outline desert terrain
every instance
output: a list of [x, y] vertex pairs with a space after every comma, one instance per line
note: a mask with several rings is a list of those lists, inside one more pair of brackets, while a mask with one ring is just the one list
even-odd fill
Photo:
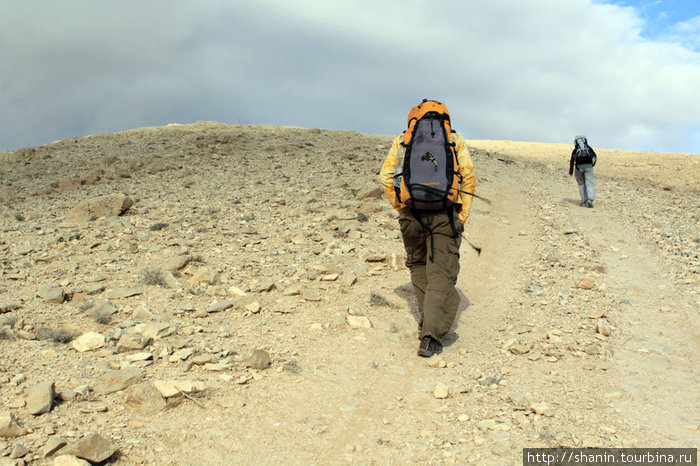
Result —
[[384, 197], [376, 178], [393, 137], [316, 129], [197, 122], [68, 139], [43, 146], [0, 153], [0, 464], [521, 464], [524, 447], [700, 447], [700, 155], [617, 151], [597, 147], [595, 209], [579, 207], [576, 181], [567, 174], [571, 145], [469, 140], [479, 193], [492, 203], [475, 200], [464, 236], [483, 252], [461, 243], [460, 311], [442, 354], [426, 359], [417, 356], [417, 313], [395, 213]]

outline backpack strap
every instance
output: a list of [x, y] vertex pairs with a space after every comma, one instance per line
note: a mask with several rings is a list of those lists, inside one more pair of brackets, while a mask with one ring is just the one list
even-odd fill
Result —
[[[427, 227], [423, 222], [418, 211], [412, 208], [410, 210], [412, 214], [419, 224], [424, 232], [428, 233], [430, 237], [430, 253], [429, 258], [430, 262], [433, 262], [434, 252], [434, 234], [433, 230]], [[450, 207], [447, 210], [448, 219], [453, 233], [450, 237], [454, 239], [458, 238], [460, 236], [456, 228], [454, 217], [454, 208]]]
[[424, 232], [428, 233], [430, 237], [430, 242], [431, 248], [429, 258], [430, 262], [433, 262], [434, 252], [434, 242], [433, 231], [424, 224], [417, 210], [412, 208], [410, 210], [412, 214], [419, 224]]
[[459, 235], [456, 228], [454, 218], [454, 208], [449, 208], [447, 214], [448, 212], [448, 217], [451, 228], [453, 233], [452, 238], [455, 239], [459, 237]]

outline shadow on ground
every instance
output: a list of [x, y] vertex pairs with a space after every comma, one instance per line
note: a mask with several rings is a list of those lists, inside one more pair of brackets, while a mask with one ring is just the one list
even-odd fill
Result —
[[[395, 288], [395, 294], [405, 300], [410, 312], [416, 323], [416, 330], [421, 319], [420, 310], [419, 312], [417, 300], [414, 293], [412, 284], [409, 282]], [[470, 306], [469, 300], [461, 289], [457, 288], [460, 299], [455, 319], [452, 327], [448, 333], [443, 338], [443, 346], [449, 346], [453, 344], [459, 339], [459, 335], [456, 330], [460, 318], [460, 314]]]

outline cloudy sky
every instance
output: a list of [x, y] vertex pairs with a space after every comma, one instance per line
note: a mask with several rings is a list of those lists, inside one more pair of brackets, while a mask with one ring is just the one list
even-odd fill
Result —
[[452, 114], [453, 126], [466, 138], [570, 143], [576, 134], [585, 133], [594, 147], [700, 153], [700, 3], [695, 0], [466, 0], [336, 0], [63, 0], [0, 0], [0, 151], [44, 144], [59, 139], [178, 122], [212, 121], [344, 129], [377, 134], [395, 134], [404, 130], [407, 111], [423, 97], [444, 100]]

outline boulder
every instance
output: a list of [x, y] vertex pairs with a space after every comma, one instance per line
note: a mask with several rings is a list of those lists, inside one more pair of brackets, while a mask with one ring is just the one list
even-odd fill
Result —
[[72, 223], [82, 223], [102, 217], [113, 217], [122, 214], [132, 206], [133, 202], [131, 198], [123, 194], [112, 194], [88, 199], [81, 202], [72, 208], [66, 216], [65, 221]]

